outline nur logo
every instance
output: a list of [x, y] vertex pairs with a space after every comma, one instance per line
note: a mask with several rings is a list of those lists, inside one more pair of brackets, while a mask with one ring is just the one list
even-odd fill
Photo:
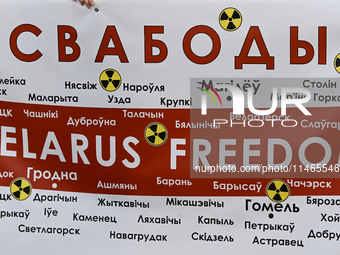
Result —
[[[214, 97], [208, 90], [210, 89], [217, 97], [221, 105], [222, 106], [223, 106], [222, 101], [219, 95], [215, 89], [211, 86], [207, 84], [203, 81], [201, 82], [197, 82], [197, 83], [202, 85], [202, 87], [196, 87], [202, 91], [206, 92], [213, 100], [216, 106], [218, 106], [217, 105], [216, 101]], [[202, 94], [201, 97], [201, 109], [202, 109], [201, 113], [202, 115], [206, 115], [207, 113], [207, 99], [206, 94]]]
[[[252, 88], [248, 88], [246, 99], [241, 89], [235, 86], [231, 85], [224, 85], [223, 88], [231, 94], [231, 98], [230, 96], [226, 97], [229, 102], [232, 98], [233, 108], [233, 114], [238, 114], [243, 115], [245, 107], [245, 101], [247, 101], [248, 108], [251, 113], [258, 115], [268, 115], [273, 113], [277, 109], [278, 105], [278, 88], [273, 86], [272, 91], [272, 106], [268, 109], [260, 110], [255, 108], [253, 102], [253, 95]], [[303, 104], [308, 102], [311, 98], [311, 92], [304, 88], [294, 87], [281, 87], [281, 115], [286, 115], [286, 111], [287, 105], [294, 105], [301, 110], [304, 115], [311, 115], [311, 113], [307, 110]], [[222, 107], [223, 106], [221, 98], [217, 92], [213, 87], [211, 79], [208, 85], [204, 80], [201, 82], [196, 82], [202, 85], [202, 87], [195, 87], [206, 93], [201, 95], [201, 115], [207, 115], [207, 93], [212, 99], [217, 107], [217, 103], [212, 93], [209, 92], [210, 89], [217, 97]], [[289, 96], [294, 93], [300, 93], [304, 95], [302, 98], [290, 98]]]

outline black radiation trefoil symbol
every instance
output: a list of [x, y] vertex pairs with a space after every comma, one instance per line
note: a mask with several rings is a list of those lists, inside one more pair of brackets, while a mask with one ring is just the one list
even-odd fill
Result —
[[145, 138], [148, 143], [154, 146], [158, 146], [164, 144], [167, 138], [168, 134], [167, 130], [164, 125], [163, 125], [160, 123], [152, 123], [148, 125], [145, 130]]
[[101, 74], [99, 79], [100, 83], [100, 84], [104, 90], [111, 92], [116, 90], [120, 87], [121, 83], [121, 77], [120, 75], [116, 70], [112, 69], [105, 69]]
[[234, 31], [239, 28], [242, 22], [242, 18], [241, 14], [237, 9], [233, 8], [226, 8], [220, 13], [219, 20], [221, 27], [227, 31]]
[[290, 193], [290, 189], [288, 185], [288, 184], [281, 180], [272, 180], [267, 186], [266, 191], [268, 198], [272, 200], [274, 202], [282, 202], [284, 201], [289, 197]]
[[32, 187], [30, 182], [27, 179], [23, 178], [16, 178], [11, 184], [10, 188], [12, 196], [16, 199], [21, 201], [27, 199], [30, 195], [32, 191]]
[[334, 66], [337, 72], [340, 73], [340, 52], [335, 58], [334, 62]]

